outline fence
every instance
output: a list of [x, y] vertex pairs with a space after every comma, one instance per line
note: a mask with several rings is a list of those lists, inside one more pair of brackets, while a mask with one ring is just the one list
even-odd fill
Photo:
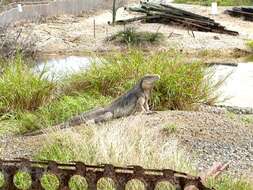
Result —
[[93, 165], [87, 165], [81, 162], [78, 162], [66, 164], [59, 163], [52, 161], [31, 161], [24, 159], [20, 159], [18, 160], [0, 160], [0, 172], [4, 181], [0, 187], [0, 190], [16, 190], [20, 189], [15, 184], [14, 179], [17, 172], [21, 172], [26, 173], [29, 177], [29, 186], [24, 189], [35, 190], [41, 190], [45, 189], [41, 183], [43, 176], [48, 174], [55, 177], [58, 182], [58, 188], [52, 188], [59, 190], [70, 190], [69, 181], [76, 176], [80, 176], [88, 187], [88, 190], [96, 190], [98, 182], [102, 179], [108, 178], [113, 181], [113, 189], [119, 190], [123, 190], [127, 189], [129, 182], [133, 180], [139, 180], [145, 187], [139, 189], [153, 190], [157, 190], [157, 185], [162, 182], [166, 182], [169, 184], [168, 189], [185, 190], [194, 187], [194, 189], [203, 190], [215, 190], [205, 187], [202, 183], [200, 178], [189, 175], [188, 174], [168, 169], [161, 170], [153, 169], [145, 169], [139, 166], [119, 167], [107, 164], [97, 166]]
[[35, 21], [43, 17], [51, 17], [60, 15], [65, 14], [70, 14], [77, 15], [85, 11], [96, 10], [102, 8], [107, 9], [105, 8], [110, 8], [112, 5], [112, 1], [114, 0], [58, 0], [54, 1], [42, 1], [35, 3], [37, 2], [22, 2], [22, 12], [19, 11], [18, 5], [17, 3], [13, 3], [4, 8], [4, 10], [0, 11], [0, 27], [2, 26], [9, 25], [9, 24], [21, 21]]

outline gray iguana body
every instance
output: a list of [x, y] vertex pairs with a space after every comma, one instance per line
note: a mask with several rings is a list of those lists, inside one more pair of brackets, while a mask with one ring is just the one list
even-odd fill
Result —
[[[103, 108], [98, 108], [81, 114], [73, 117], [64, 123], [57, 126], [61, 129], [82, 124], [83, 123], [91, 122], [98, 123], [106, 121], [117, 118], [124, 117], [128, 116], [137, 112], [150, 112], [148, 103], [151, 93], [156, 81], [160, 79], [159, 75], [145, 75], [133, 88], [115, 100], [109, 105]], [[39, 131], [31, 134], [34, 135], [42, 134], [43, 132]]]

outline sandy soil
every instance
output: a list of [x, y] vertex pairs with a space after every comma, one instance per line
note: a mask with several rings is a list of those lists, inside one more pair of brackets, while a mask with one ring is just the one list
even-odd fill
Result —
[[[108, 25], [107, 22], [111, 20], [111, 10], [104, 10], [94, 13], [88, 13], [78, 17], [68, 16], [63, 16], [47, 20], [45, 23], [39, 24], [26, 24], [22, 26], [27, 33], [38, 36], [38, 41], [37, 45], [39, 50], [44, 53], [48, 53], [87, 52], [96, 51], [100, 52], [114, 50], [119, 50], [123, 48], [116, 45], [105, 41], [106, 38], [118, 31], [123, 30], [124, 26], [117, 26], [113, 27]], [[192, 12], [211, 17], [229, 29], [237, 31], [241, 34], [238, 36], [231, 36], [222, 34], [198, 32], [194, 32], [194, 38], [191, 32], [178, 26], [172, 26], [157, 24], [144, 24], [137, 22], [127, 25], [142, 31], [150, 31], [155, 32], [158, 30], [166, 35], [166, 40], [158, 47], [152, 48], [158, 50], [165, 50], [173, 48], [186, 52], [195, 53], [199, 51], [212, 50], [217, 51], [216, 57], [220, 55], [225, 56], [237, 55], [241, 56], [243, 52], [248, 51], [248, 49], [245, 45], [245, 42], [249, 39], [253, 39], [253, 22], [248, 22], [238, 18], [233, 18], [223, 13], [226, 7], [219, 8], [219, 14], [215, 16], [210, 15], [210, 7], [207, 7], [195, 5], [173, 4], [175, 6]], [[120, 9], [117, 15], [117, 19], [130, 18], [137, 15]], [[94, 20], [95, 22], [95, 33], [94, 30]]]
[[[199, 112], [171, 111], [159, 112], [153, 115], [144, 115], [132, 116], [126, 119], [121, 119], [112, 121], [109, 123], [98, 126], [99, 131], [105, 128], [109, 129], [113, 126], [126, 126], [125, 131], [132, 121], [137, 120], [141, 121], [141, 130], [147, 131], [152, 129], [151, 134], [156, 134], [162, 138], [164, 143], [168, 143], [172, 140], [177, 142], [177, 149], [181, 149], [186, 150], [188, 156], [190, 156], [193, 164], [196, 163], [199, 170], [202, 170], [213, 164], [213, 162], [226, 162], [231, 161], [229, 172], [238, 176], [249, 174], [249, 176], [252, 176], [253, 168], [253, 122], [243, 122], [240, 116], [229, 117], [229, 115], [222, 109], [206, 108]], [[2, 137], [0, 141], [2, 146], [2, 158], [10, 158], [21, 157], [32, 158], [39, 151], [46, 141], [47, 135], [39, 135], [41, 136], [27, 137]], [[176, 132], [167, 133], [163, 131], [163, 127], [170, 124], [176, 125]], [[78, 135], [81, 129], [82, 131], [84, 126], [76, 127]], [[121, 130], [120, 127], [116, 127], [115, 130]], [[114, 134], [107, 134], [108, 138]], [[68, 133], [68, 129], [67, 131], [62, 131], [62, 133]]]

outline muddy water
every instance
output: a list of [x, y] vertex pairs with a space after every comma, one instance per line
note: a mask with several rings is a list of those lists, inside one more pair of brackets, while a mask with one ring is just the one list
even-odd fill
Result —
[[[236, 67], [233, 66], [217, 65], [214, 66], [215, 70], [215, 80], [222, 79], [229, 74], [230, 75], [219, 91], [221, 95], [221, 100], [226, 99], [226, 101], [218, 104], [225, 105], [243, 107], [249, 107], [253, 108], [253, 62], [251, 63], [241, 63]], [[42, 61], [39, 62], [34, 70], [41, 71], [46, 68], [48, 72], [49, 78], [59, 79], [60, 77], [68, 75], [88, 68], [90, 63], [92, 60], [91, 58], [83, 56], [69, 56], [67, 57], [55, 58]]]
[[230, 74], [226, 81], [225, 82], [221, 87], [220, 92], [222, 94], [222, 98], [230, 98], [219, 104], [231, 106], [248, 107], [253, 108], [253, 62], [251, 63], [241, 63], [236, 67], [220, 65], [213, 66], [215, 67], [215, 79], [221, 79], [225, 76], [229, 74]]

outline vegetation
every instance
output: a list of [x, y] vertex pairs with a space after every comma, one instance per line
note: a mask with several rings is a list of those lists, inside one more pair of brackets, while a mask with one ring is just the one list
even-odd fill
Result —
[[106, 104], [129, 89], [144, 75], [148, 73], [155, 73], [160, 75], [161, 79], [157, 84], [153, 94], [152, 101], [153, 108], [157, 110], [172, 109], [193, 109], [200, 102], [211, 104], [215, 102], [217, 98], [215, 91], [219, 86], [219, 83], [214, 84], [210, 82], [213, 73], [202, 64], [197, 62], [187, 64], [175, 51], [151, 54], [149, 55], [137, 50], [132, 50], [127, 53], [110, 54], [91, 64], [90, 68], [84, 72], [73, 74], [58, 82], [51, 81], [47, 78], [46, 71], [39, 73], [34, 73], [25, 62], [21, 56], [18, 56], [9, 62], [2, 65], [2, 74], [0, 77], [0, 104], [1, 126], [0, 133], [8, 131], [23, 133], [50, 126], [66, 121], [68, 118], [97, 106]]
[[168, 124], [163, 127], [163, 131], [164, 133], [170, 135], [168, 134], [175, 133], [177, 129], [177, 125], [175, 124]]
[[220, 84], [219, 83], [213, 84], [211, 79], [214, 72], [211, 69], [207, 70], [205, 65], [198, 62], [187, 64], [185, 62], [180, 56], [172, 56], [177, 53], [175, 51], [158, 53], [147, 55], [140, 51], [133, 50], [127, 53], [122, 53], [109, 55], [100, 60], [100, 64], [92, 64], [89, 70], [86, 72], [79, 73], [66, 79], [64, 89], [65, 93], [74, 92], [94, 91], [104, 96], [117, 97], [130, 88], [144, 75], [148, 73], [155, 73], [160, 75], [161, 79], [157, 84], [153, 93], [152, 102], [156, 110], [160, 109], [190, 109], [200, 102], [211, 104], [215, 102], [218, 98], [215, 93]]
[[[190, 161], [182, 151], [177, 149], [177, 145], [170, 142], [170, 147], [167, 146], [168, 140], [167, 138], [161, 138], [159, 131], [162, 132], [163, 128], [159, 129], [155, 128], [150, 128], [147, 126], [140, 120], [135, 119], [134, 121], [123, 122], [128, 124], [118, 125], [95, 126], [76, 131], [70, 131], [64, 134], [60, 133], [47, 137], [47, 142], [40, 152], [36, 155], [36, 159], [49, 159], [67, 162], [67, 161], [76, 160], [82, 161], [88, 164], [109, 163], [116, 165], [128, 165], [129, 163], [134, 164], [141, 165], [147, 168], [172, 168], [181, 171], [186, 171], [196, 175], [196, 170], [190, 163]], [[235, 180], [228, 176], [223, 176], [215, 180], [210, 178], [207, 185], [211, 187], [214, 187], [219, 190], [251, 190], [253, 185], [242, 179]], [[113, 183], [108, 179], [104, 179], [99, 185], [99, 189], [113, 189]], [[79, 186], [87, 187], [86, 181], [82, 179], [79, 175], [77, 181], [73, 182], [74, 189], [78, 189]], [[138, 181], [134, 181], [129, 188], [134, 190], [141, 189], [142, 184]], [[159, 190], [171, 190], [163, 184], [161, 184]]]
[[[111, 163], [115, 165], [122, 166], [130, 165], [128, 163], [141, 165], [148, 168], [166, 168], [170, 167], [182, 171], [186, 171], [192, 173], [196, 173], [195, 169], [189, 164], [191, 161], [184, 157], [185, 154], [176, 148], [176, 144], [172, 143], [168, 148], [167, 144], [169, 139], [160, 139], [160, 128], [151, 128], [145, 125], [145, 123], [137, 119], [126, 119], [128, 122], [122, 122], [122, 125], [114, 124], [109, 124], [105, 126], [93, 126], [90, 128], [86, 128], [76, 131], [72, 130], [67, 133], [58, 133], [47, 137], [45, 146], [42, 149], [35, 157], [35, 159], [48, 159], [66, 162], [73, 160], [77, 160], [82, 161], [88, 164]], [[108, 179], [102, 181], [99, 185], [99, 189], [112, 189], [113, 185]], [[138, 185], [138, 181], [132, 183], [130, 189], [140, 189], [141, 184]], [[76, 188], [82, 184], [77, 185], [76, 183], [73, 184]], [[83, 181], [82, 185], [86, 187], [86, 182]]]
[[[223, 6], [232, 6], [249, 5], [253, 5], [253, 0], [217, 0], [218, 5]], [[196, 4], [207, 5], [211, 5], [212, 2], [216, 2], [212, 0], [174, 0], [175, 3], [187, 3]]]
[[17, 56], [1, 68], [2, 72], [0, 79], [0, 111], [1, 115], [12, 113], [16, 113], [20, 111], [33, 111], [37, 109], [41, 106], [51, 101], [53, 92], [55, 88], [55, 84], [44, 77], [45, 71], [37, 75], [33, 73], [29, 67], [25, 64], [23, 59], [21, 56]]
[[114, 42], [123, 44], [127, 45], [131, 45], [135, 46], [153, 44], [158, 44], [164, 39], [164, 35], [162, 33], [156, 32], [138, 32], [133, 28], [127, 28], [123, 31], [121, 31], [116, 34], [111, 36], [108, 40], [110, 41], [114, 41]]
[[250, 40], [247, 42], [247, 46], [252, 49], [253, 52], [253, 40]]
[[217, 179], [219, 180], [210, 179], [208, 183], [209, 186], [219, 190], [251, 190], [253, 188], [253, 184], [249, 182], [244, 179], [235, 179], [229, 176], [224, 176], [220, 178]]

